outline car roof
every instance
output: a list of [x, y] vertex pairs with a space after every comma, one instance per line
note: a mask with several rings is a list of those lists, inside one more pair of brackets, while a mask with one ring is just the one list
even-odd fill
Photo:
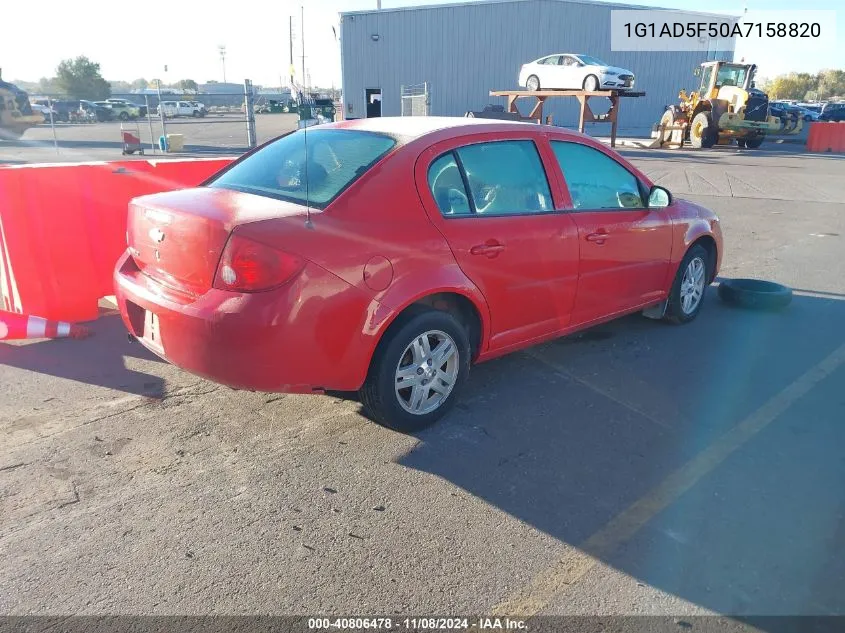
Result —
[[[409, 116], [407, 117], [378, 117], [347, 120], [321, 125], [320, 128], [350, 129], [387, 134], [396, 137], [403, 143], [442, 131], [448, 130], [456, 134], [462, 134], [486, 132], [501, 132], [519, 130], [524, 130], [526, 126], [538, 132], [550, 128], [531, 122], [525, 122], [466, 117]], [[585, 136], [575, 131], [554, 127], [552, 129], [574, 138], [582, 138]]]

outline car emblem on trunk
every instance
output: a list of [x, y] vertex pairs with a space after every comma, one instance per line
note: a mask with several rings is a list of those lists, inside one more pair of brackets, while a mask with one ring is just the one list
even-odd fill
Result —
[[156, 243], [160, 243], [164, 241], [165, 235], [163, 231], [157, 227], [149, 230], [149, 237]]

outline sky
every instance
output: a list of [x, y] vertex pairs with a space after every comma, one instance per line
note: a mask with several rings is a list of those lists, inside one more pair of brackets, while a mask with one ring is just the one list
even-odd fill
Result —
[[[306, 68], [311, 77], [311, 85], [340, 87], [340, 46], [332, 31], [333, 26], [340, 35], [338, 12], [375, 9], [377, 0], [255, 0], [241, 3], [207, 0], [201, 3], [176, 1], [161, 5], [154, 3], [141, 11], [128, 11], [126, 18], [110, 12], [68, 11], [67, 0], [39, 0], [37, 13], [32, 11], [32, 3], [0, 0], [0, 22], [17, 26], [4, 29], [0, 41], [0, 65], [4, 79], [37, 81], [40, 77], [52, 77], [60, 60], [83, 54], [100, 64], [105, 79], [130, 81], [137, 78], [160, 78], [167, 83], [189, 78], [201, 83], [211, 80], [223, 81], [223, 71], [218, 46], [226, 46], [225, 72], [229, 82], [251, 79], [256, 85], [277, 86], [289, 69], [289, 23], [294, 16], [294, 54], [298, 80], [302, 63], [299, 26], [304, 5]], [[811, 39], [793, 49], [774, 39], [738, 43], [735, 57], [759, 64], [758, 76], [769, 77], [786, 72], [815, 72], [824, 68], [845, 68], [845, 19], [842, 0], [713, 0], [705, 5], [708, 12], [740, 15], [747, 6], [750, 18], [757, 10], [813, 9], [836, 10], [841, 33], [834, 47], [818, 52]], [[635, 4], [677, 9], [703, 10], [701, 2], [669, 0], [632, 0]], [[382, 8], [449, 3], [448, 0], [382, 0]], [[101, 27], [92, 26], [97, 19]]]

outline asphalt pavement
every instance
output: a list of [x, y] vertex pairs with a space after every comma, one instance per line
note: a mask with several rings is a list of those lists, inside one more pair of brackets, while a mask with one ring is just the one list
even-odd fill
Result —
[[0, 612], [7, 614], [498, 614], [845, 615], [845, 424], [845, 205], [841, 197], [845, 158], [774, 148], [756, 151], [721, 148], [708, 152], [629, 150], [622, 151], [660, 184], [721, 214], [726, 246], [721, 277], [755, 277], [786, 283], [795, 289], [794, 303], [781, 313], [753, 312], [725, 306], [711, 287], [699, 318], [687, 326], [669, 326], [637, 315], [474, 367], [461, 403], [435, 427], [415, 435], [396, 434], [369, 421], [353, 398], [235, 392], [184, 373], [128, 342], [117, 314], [105, 307], [90, 339], [0, 344]]

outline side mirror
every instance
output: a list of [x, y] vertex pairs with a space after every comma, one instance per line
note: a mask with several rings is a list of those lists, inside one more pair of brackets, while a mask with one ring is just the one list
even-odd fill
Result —
[[655, 185], [650, 190], [648, 201], [648, 209], [655, 209], [668, 207], [672, 203], [672, 198], [669, 191], [662, 187]]

